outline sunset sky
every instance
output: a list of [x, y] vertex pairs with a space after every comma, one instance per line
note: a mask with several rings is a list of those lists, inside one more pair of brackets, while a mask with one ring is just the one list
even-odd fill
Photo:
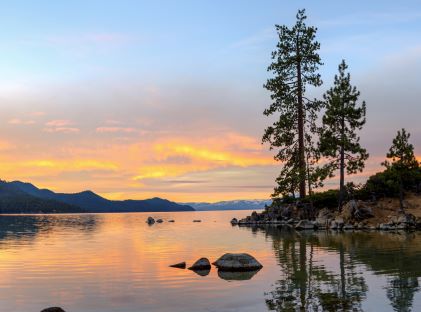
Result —
[[266, 69], [277, 40], [274, 24], [292, 24], [298, 8], [306, 8], [309, 25], [317, 26], [321, 48], [320, 55], [325, 65], [320, 70], [324, 84], [320, 90], [310, 92], [310, 97], [319, 96], [330, 86], [340, 60], [346, 59], [354, 81], [367, 103], [367, 122], [361, 141], [371, 154], [365, 172], [355, 179], [360, 181], [377, 170], [397, 130], [404, 127], [410, 132], [418, 156], [421, 151], [421, 2], [417, 1], [250, 1], [97, 1], [0, 1], [0, 175], [2, 179], [27, 181], [60, 192], [74, 192], [89, 189], [109, 199], [139, 199], [157, 196], [178, 201], [216, 201], [220, 200], [266, 198], [270, 195], [280, 165], [274, 162], [269, 147], [260, 143], [263, 130], [271, 121], [261, 113], [270, 103], [269, 94], [262, 86], [269, 76]]

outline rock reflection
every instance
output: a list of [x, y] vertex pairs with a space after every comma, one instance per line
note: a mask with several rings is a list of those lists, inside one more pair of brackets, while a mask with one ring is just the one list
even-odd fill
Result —
[[385, 287], [386, 295], [390, 302], [391, 307], [396, 311], [411, 311], [415, 293], [420, 290], [418, 278], [421, 274], [421, 246], [419, 233], [392, 234], [372, 233], [332, 233], [326, 232], [298, 233], [288, 228], [277, 227], [251, 228], [253, 233], [262, 233], [271, 239], [274, 251], [281, 269], [281, 278], [275, 283], [274, 289], [266, 294], [266, 303], [269, 310], [276, 311], [363, 311], [362, 304], [367, 297], [369, 288], [364, 273], [368, 271], [385, 275], [388, 281]]
[[233, 272], [225, 271], [218, 270], [218, 276], [222, 279], [229, 281], [233, 281], [248, 280], [252, 279], [260, 270], [248, 271], [237, 271]]
[[203, 269], [199, 270], [191, 270], [195, 273], [200, 276], [204, 277], [208, 275], [209, 275], [209, 274], [211, 270], [212, 269]]

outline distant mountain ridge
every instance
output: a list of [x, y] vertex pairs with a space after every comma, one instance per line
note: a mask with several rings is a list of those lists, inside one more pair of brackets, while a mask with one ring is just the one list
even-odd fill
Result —
[[255, 199], [257, 200], [241, 200], [223, 201], [212, 203], [201, 202], [197, 202], [185, 203], [185, 204], [190, 206], [199, 211], [223, 210], [256, 210], [265, 208], [265, 205], [269, 205], [273, 202], [270, 200], [261, 200]]
[[[154, 212], [177, 211], [195, 211], [191, 206], [180, 204], [156, 197], [144, 200], [121, 200], [123, 201], [108, 200], [91, 191], [85, 191], [71, 194], [63, 193], [56, 193], [47, 189], [40, 189], [32, 184], [19, 181], [8, 182], [0, 181], [0, 212], [5, 213], [20, 213], [24, 212], [28, 213], [47, 212]], [[32, 203], [37, 207], [30, 208]], [[25, 209], [20, 207], [25, 205]]]

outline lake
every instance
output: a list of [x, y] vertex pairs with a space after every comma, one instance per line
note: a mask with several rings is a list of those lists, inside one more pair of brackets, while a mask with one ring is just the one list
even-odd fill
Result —
[[[120, 214], [46, 215], [0, 216], [0, 312], [38, 312], [45, 307], [59, 305], [68, 312], [205, 311], [421, 311], [420, 279], [421, 273], [421, 233], [343, 233], [339, 234], [324, 232], [297, 233], [286, 228], [251, 228], [230, 226], [229, 220], [233, 217], [245, 217], [250, 211], [225, 211], [217, 212], [140, 213]], [[206, 257], [213, 261], [226, 252], [249, 252], [265, 266], [256, 274], [221, 274], [213, 267], [208, 275], [202, 276], [192, 271], [172, 268], [168, 265], [183, 261], [191, 264], [200, 257]], [[149, 215], [166, 220], [173, 218], [176, 222], [148, 225], [144, 222]], [[193, 219], [201, 219], [202, 223], [192, 223]]]

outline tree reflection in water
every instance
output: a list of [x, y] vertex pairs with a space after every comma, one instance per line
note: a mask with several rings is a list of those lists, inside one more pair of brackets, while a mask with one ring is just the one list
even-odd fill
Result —
[[266, 294], [266, 303], [269, 310], [274, 311], [363, 311], [362, 304], [369, 294], [369, 287], [363, 273], [367, 271], [386, 276], [388, 281], [385, 287], [386, 295], [390, 302], [391, 308], [396, 311], [411, 311], [415, 293], [420, 290], [418, 278], [421, 274], [421, 246], [419, 234], [346, 233], [311, 232], [307, 233], [297, 232], [287, 228], [267, 227], [251, 230], [262, 232], [273, 241], [273, 250], [281, 268], [281, 277], [275, 284], [273, 290]]

